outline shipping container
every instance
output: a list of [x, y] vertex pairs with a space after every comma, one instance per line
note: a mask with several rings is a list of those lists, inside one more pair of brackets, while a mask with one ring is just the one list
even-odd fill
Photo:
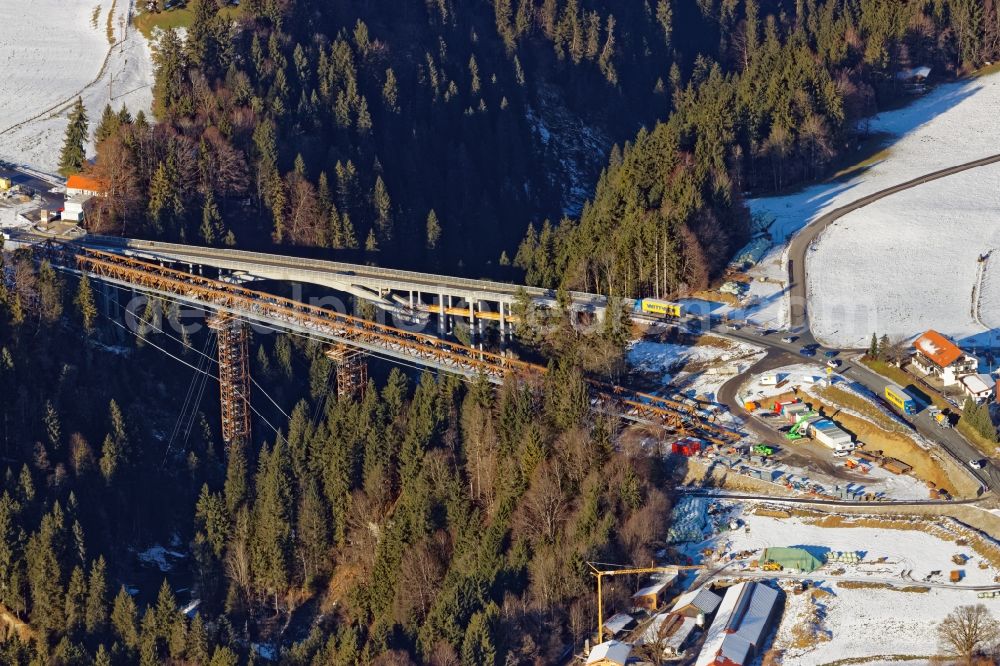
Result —
[[917, 404], [914, 398], [904, 389], [894, 384], [886, 385], [884, 394], [887, 401], [896, 408], [908, 415], [912, 415], [917, 413]]

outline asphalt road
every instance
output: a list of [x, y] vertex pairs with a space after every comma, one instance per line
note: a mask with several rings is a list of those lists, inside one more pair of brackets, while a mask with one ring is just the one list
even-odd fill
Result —
[[[806, 345], [818, 345], [808, 333], [798, 335], [793, 343], [783, 343], [780, 338], [784, 333], [776, 332], [765, 335], [750, 326], [734, 330], [722, 326], [715, 328], [717, 333], [769, 348], [769, 353], [762, 361], [739, 376], [726, 383], [719, 392], [719, 400], [737, 413], [746, 414], [736, 392], [749, 372], [755, 373], [793, 363], [811, 361], [826, 362], [825, 351], [837, 351], [842, 364], [836, 371], [840, 375], [863, 386], [877, 395], [882, 396], [885, 388], [890, 382], [859, 363], [848, 354], [819, 346], [815, 346], [815, 357], [804, 357], [798, 352]], [[982, 453], [972, 445], [954, 429], [938, 426], [925, 406], [914, 416], [899, 415], [929, 441], [935, 442], [959, 464], [965, 468], [988, 489], [1000, 489], [1000, 472], [992, 462], [987, 462], [983, 470], [975, 470], [968, 465], [969, 461], [983, 458]], [[755, 419], [747, 418], [748, 423], [753, 423]]]
[[933, 172], [863, 197], [823, 215], [805, 227], [793, 237], [790, 243], [788, 256], [790, 312], [791, 330], [808, 330], [807, 291], [805, 258], [810, 244], [826, 227], [845, 215], [897, 193], [923, 184], [968, 170], [1000, 162], [1000, 155], [995, 155]]

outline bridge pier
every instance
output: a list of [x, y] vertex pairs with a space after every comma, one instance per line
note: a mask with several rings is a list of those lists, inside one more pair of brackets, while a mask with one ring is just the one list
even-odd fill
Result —
[[447, 316], [445, 308], [445, 298], [444, 294], [438, 294], [439, 316], [438, 326], [439, 334], [443, 336], [446, 332], [447, 328]]
[[324, 353], [336, 365], [337, 394], [339, 399], [349, 397], [359, 400], [363, 399], [367, 386], [368, 378], [366, 353], [358, 349], [349, 347], [341, 342], [328, 348]]
[[244, 445], [249, 442], [251, 433], [250, 404], [250, 383], [248, 341], [249, 328], [247, 323], [227, 313], [219, 313], [207, 319], [207, 326], [216, 331], [218, 336], [219, 377], [222, 420], [222, 438], [227, 447], [235, 445]]

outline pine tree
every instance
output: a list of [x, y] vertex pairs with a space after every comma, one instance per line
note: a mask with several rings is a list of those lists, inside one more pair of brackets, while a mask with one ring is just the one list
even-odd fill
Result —
[[426, 227], [426, 249], [433, 250], [437, 249], [442, 233], [442, 229], [435, 211], [432, 209], [427, 216]]
[[374, 228], [369, 230], [369, 232], [365, 244], [365, 251], [369, 253], [373, 253], [378, 251], [379, 249], [375, 234]]
[[139, 637], [137, 625], [137, 610], [135, 602], [122, 585], [115, 599], [111, 617], [111, 621], [116, 634], [125, 646], [131, 649], [137, 648], [139, 643]]
[[199, 230], [199, 234], [203, 243], [207, 245], [212, 245], [225, 234], [221, 215], [215, 200], [214, 194], [210, 191], [206, 195], [202, 213], [202, 221]]
[[308, 479], [299, 506], [297, 528], [296, 532], [298, 553], [307, 585], [316, 574], [330, 547], [329, 513], [314, 479]]
[[61, 154], [59, 172], [64, 176], [69, 176], [82, 170], [86, 161], [85, 145], [89, 135], [89, 124], [82, 98], [78, 97], [69, 117], [69, 121]]
[[77, 292], [74, 302], [81, 320], [84, 331], [89, 334], [93, 332], [98, 312], [95, 302], [90, 282], [86, 272], [80, 278]]
[[102, 633], [108, 621], [107, 597], [106, 564], [103, 556], [99, 556], [92, 563], [88, 583], [85, 618], [85, 627], [88, 634]]
[[495, 604], [491, 602], [485, 610], [475, 613], [472, 617], [467, 626], [462, 644], [461, 658], [463, 666], [489, 666], [497, 664], [497, 650], [495, 644], [494, 631], [493, 626], [499, 613]]
[[113, 666], [113, 662], [112, 657], [103, 644], [100, 644], [97, 649], [94, 659], [94, 666]]
[[372, 196], [372, 203], [376, 212], [376, 225], [378, 229], [378, 240], [383, 243], [390, 240], [393, 236], [392, 205], [388, 190], [380, 174], [376, 179]]
[[65, 628], [67, 633], [72, 636], [85, 627], [87, 592], [86, 578], [83, 569], [79, 566], [75, 566], [71, 574], [66, 594], [65, 605]]
[[879, 355], [879, 344], [877, 335], [873, 331], [870, 344], [868, 351], [868, 356], [873, 360], [877, 359]]
[[229, 446], [227, 470], [224, 486], [225, 503], [230, 515], [234, 515], [236, 511], [248, 499], [247, 474], [247, 464], [246, 455], [242, 443], [236, 442]]
[[393, 70], [390, 66], [385, 73], [385, 82], [383, 86], [382, 94], [383, 102], [387, 110], [393, 113], [399, 113], [398, 98], [398, 84]]
[[102, 116], [94, 135], [94, 141], [98, 144], [115, 134], [121, 123], [121, 118], [114, 112], [108, 103], [103, 110]]
[[878, 346], [878, 351], [877, 356], [879, 360], [886, 360], [890, 350], [891, 345], [887, 334], [883, 334], [879, 341]]
[[257, 497], [254, 504], [253, 569], [260, 590], [273, 596], [276, 614], [278, 610], [278, 600], [289, 584], [290, 558], [292, 554], [293, 497], [287, 448], [283, 439], [279, 437], [269, 454], [266, 450], [261, 453], [256, 485]]
[[205, 666], [210, 660], [210, 648], [208, 636], [205, 625], [200, 613], [196, 613], [193, 619], [187, 636], [188, 642], [186, 653], [186, 658], [199, 666]]

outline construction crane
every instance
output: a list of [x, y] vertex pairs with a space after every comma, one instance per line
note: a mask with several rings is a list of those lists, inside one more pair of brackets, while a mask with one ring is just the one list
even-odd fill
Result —
[[653, 573], [671, 573], [676, 575], [681, 570], [698, 570], [705, 569], [704, 565], [680, 565], [637, 567], [625, 567], [614, 569], [601, 569], [597, 567], [622, 566], [603, 563], [587, 562], [588, 566], [592, 569], [591, 575], [595, 576], [597, 580], [597, 597], [598, 617], [597, 630], [598, 644], [603, 643], [603, 613], [602, 580], [604, 576], [614, 576]]

